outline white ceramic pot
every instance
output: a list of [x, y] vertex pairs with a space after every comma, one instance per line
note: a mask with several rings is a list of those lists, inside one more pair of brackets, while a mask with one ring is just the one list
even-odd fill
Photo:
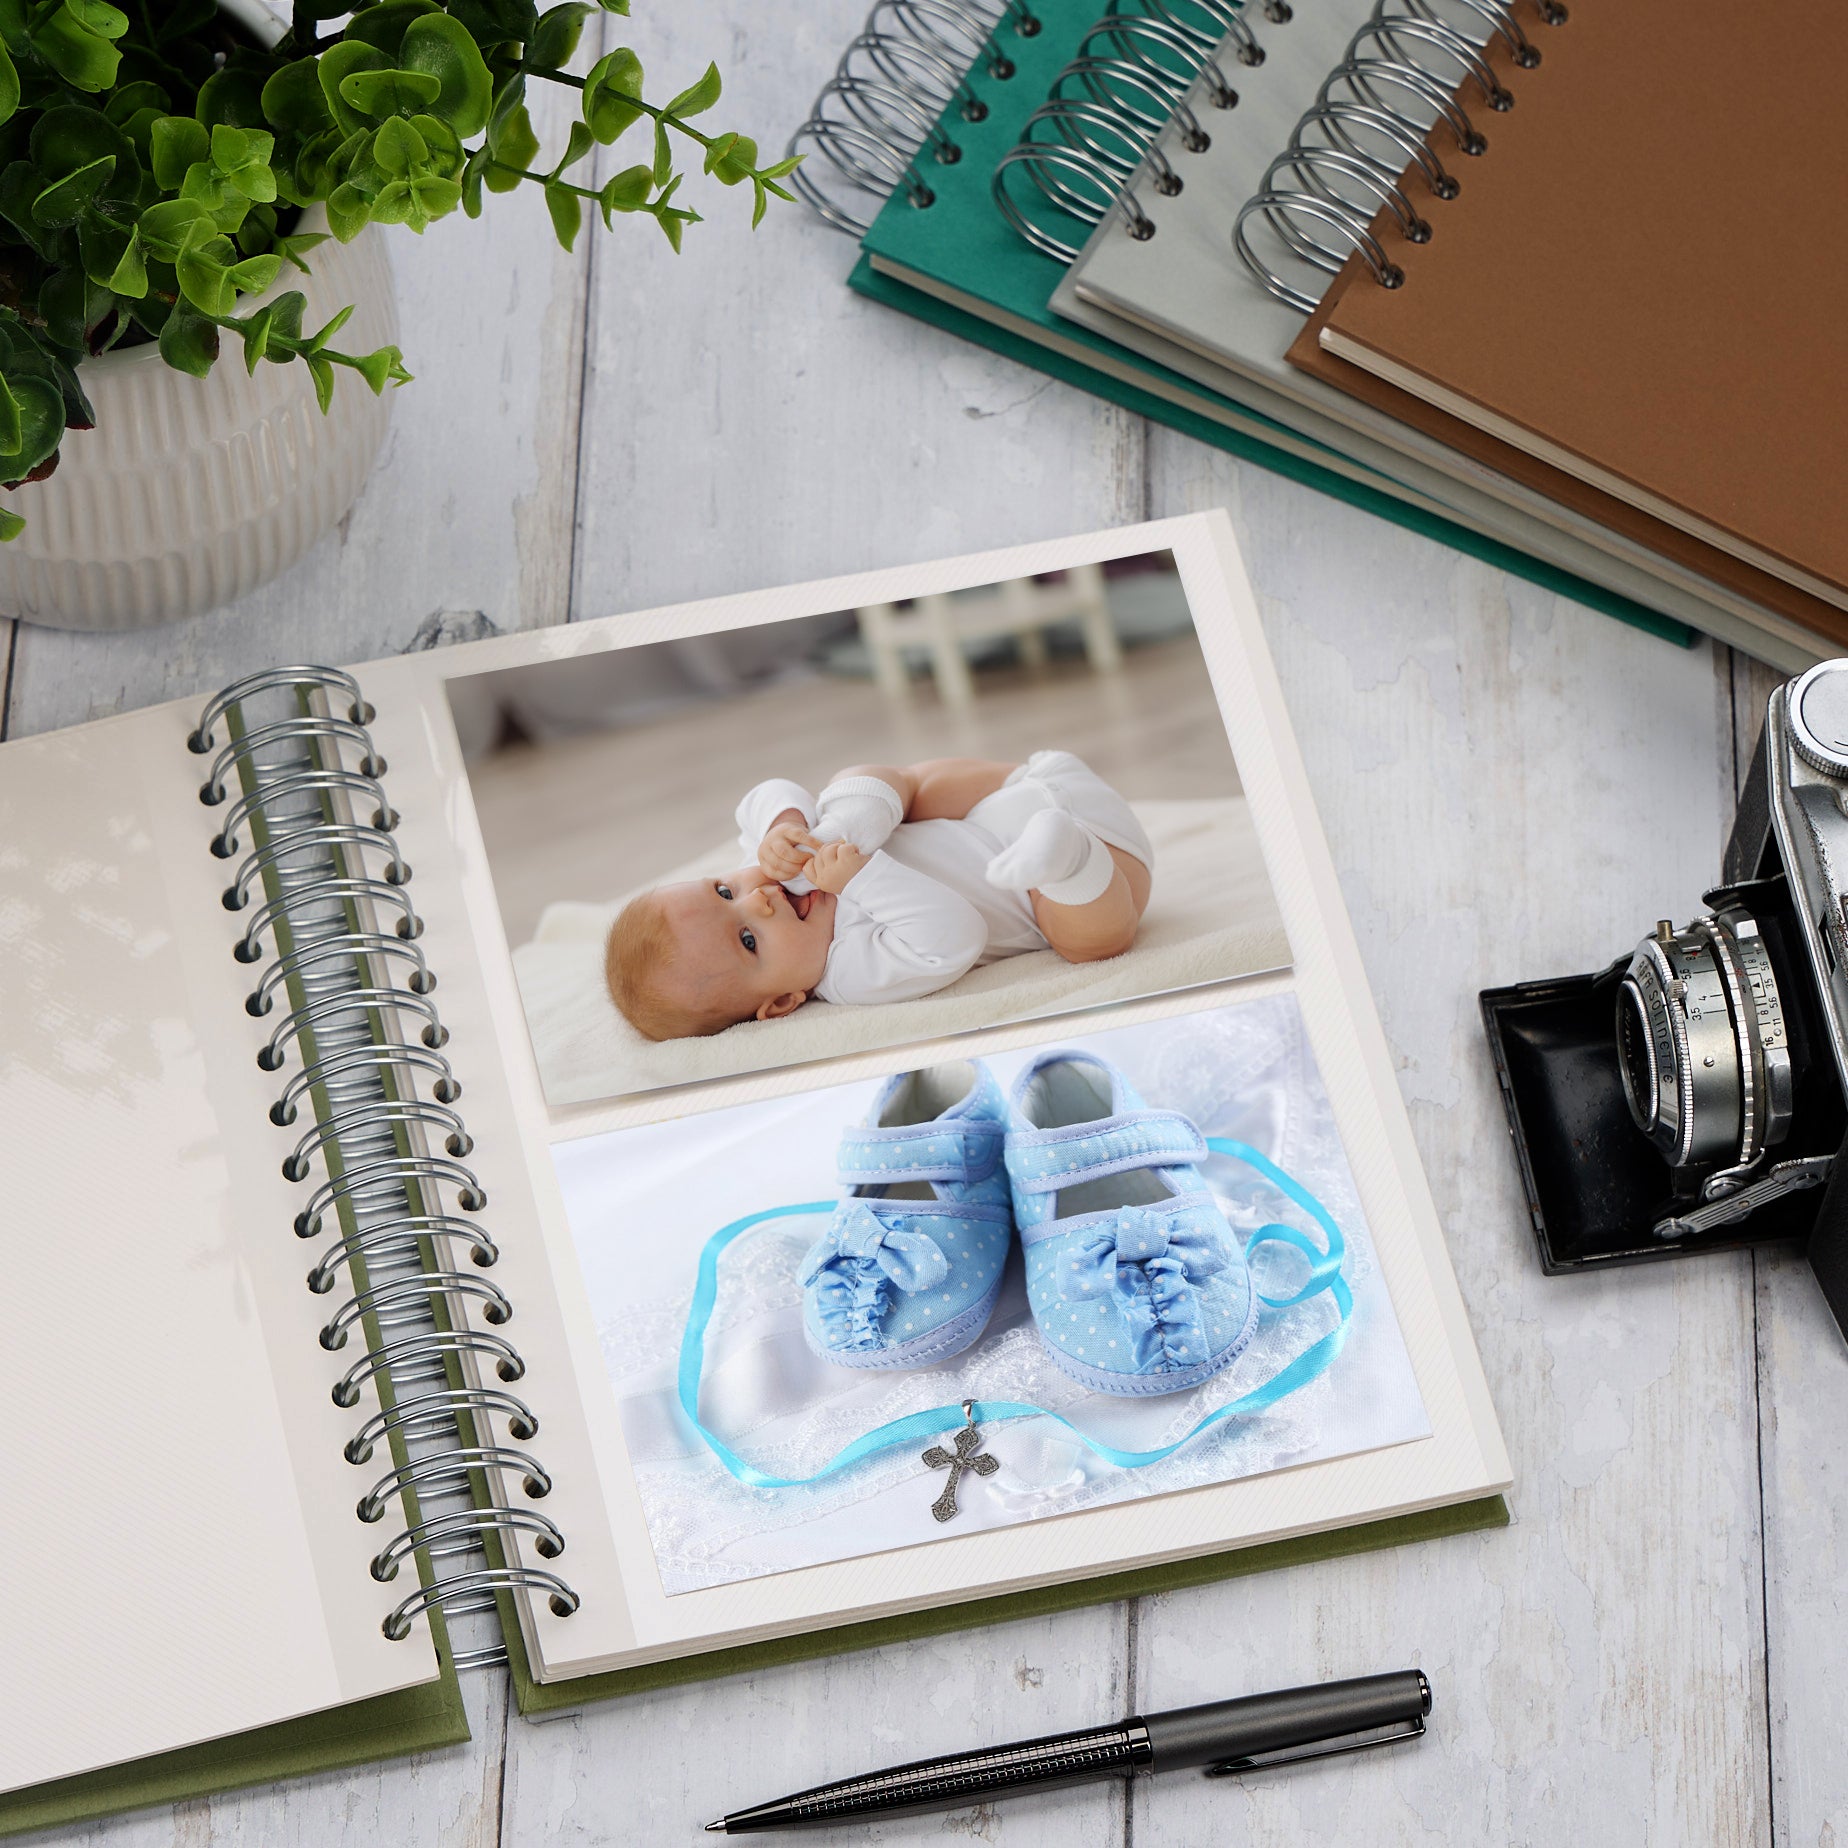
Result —
[[[0, 614], [67, 629], [122, 632], [211, 609], [251, 590], [298, 560], [351, 506], [368, 474], [387, 430], [393, 387], [377, 399], [356, 371], [339, 368], [329, 413], [321, 414], [306, 365], [261, 363], [248, 375], [239, 337], [227, 334], [219, 361], [204, 380], [169, 369], [152, 343], [84, 362], [79, 375], [96, 412], [96, 428], [66, 434], [58, 468], [48, 480], [0, 494], [0, 503], [26, 518], [26, 531], [0, 548]], [[399, 337], [390, 266], [381, 230], [370, 225], [348, 246], [330, 239], [307, 254], [309, 277], [287, 264], [270, 293], [240, 302], [240, 315], [295, 287], [308, 298], [303, 325], [312, 332], [349, 302], [356, 310], [335, 340], [342, 351], [364, 353]], [[304, 212], [300, 230], [326, 232], [325, 213], [318, 205]], [[225, 9], [249, 20], [251, 6], [231, 1]]]
[[[79, 369], [97, 418], [94, 430], [68, 432], [53, 476], [0, 496], [28, 521], [23, 534], [0, 547], [0, 613], [60, 628], [113, 632], [143, 627], [214, 608], [247, 592], [297, 561], [350, 508], [369, 472], [389, 424], [391, 388], [376, 400], [358, 373], [340, 368], [329, 413], [322, 415], [306, 365], [262, 363], [248, 375], [239, 338], [229, 335], [213, 371], [203, 380], [172, 370], [152, 344], [102, 355]], [[299, 286], [307, 298], [304, 326], [315, 330], [349, 301], [356, 311], [336, 339], [343, 351], [364, 352], [397, 339], [396, 307], [383, 235], [374, 225], [345, 247], [330, 239], [307, 255], [312, 276], [288, 269], [271, 294]], [[325, 214], [316, 206], [303, 215], [302, 230], [325, 230]], [[240, 304], [240, 314], [261, 306], [267, 295]]]

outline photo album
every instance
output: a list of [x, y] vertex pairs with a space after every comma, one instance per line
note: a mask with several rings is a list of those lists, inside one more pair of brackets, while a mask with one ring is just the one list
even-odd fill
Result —
[[576, 624], [347, 668], [279, 667], [207, 697], [0, 746], [7, 874], [0, 910], [0, 1135], [13, 1197], [6, 1257], [18, 1386], [2, 1642], [19, 1665], [0, 1732], [0, 1831], [465, 1738], [445, 1612], [498, 1609], [522, 1712], [1506, 1521], [1510, 1467], [1229, 519], [1216, 513]]

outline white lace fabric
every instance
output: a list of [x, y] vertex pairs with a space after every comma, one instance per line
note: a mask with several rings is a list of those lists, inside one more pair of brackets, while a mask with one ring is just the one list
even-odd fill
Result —
[[[620, 1292], [605, 1240], [641, 1237], [640, 1223], [611, 1225], [593, 1204], [639, 1132], [616, 1132], [559, 1164], [598, 1319], [601, 1347], [665, 1590], [673, 1594], [945, 1536], [1239, 1478], [1427, 1436], [1429, 1428], [1351, 1175], [1294, 999], [1284, 996], [1068, 1041], [1116, 1061], [1151, 1104], [1184, 1112], [1207, 1134], [1243, 1141], [1268, 1156], [1321, 1201], [1342, 1229], [1355, 1312], [1343, 1350], [1328, 1371], [1262, 1413], [1229, 1419], [1160, 1463], [1133, 1469], [1107, 1464], [1051, 1420], [1016, 1419], [983, 1427], [984, 1448], [1001, 1463], [994, 1475], [962, 1478], [956, 1521], [939, 1527], [929, 1509], [945, 1478], [924, 1464], [920, 1446], [887, 1451], [815, 1484], [780, 1490], [750, 1488], [732, 1477], [682, 1416], [674, 1393], [678, 1355], [700, 1246], [725, 1216], [682, 1209], [676, 1244], [646, 1267], [655, 1289]], [[1176, 1441], [1211, 1412], [1261, 1385], [1336, 1325], [1337, 1310], [1327, 1291], [1294, 1309], [1263, 1311], [1251, 1345], [1227, 1371], [1193, 1391], [1131, 1400], [1090, 1393], [1058, 1370], [1034, 1330], [1016, 1254], [992, 1322], [973, 1348], [946, 1364], [918, 1372], [845, 1370], [812, 1356], [803, 1340], [797, 1266], [825, 1218], [776, 1220], [738, 1240], [721, 1260], [718, 1299], [707, 1335], [701, 1418], [766, 1474], [806, 1477], [867, 1430], [910, 1413], [967, 1399], [1030, 1403], [1062, 1414], [1111, 1447], [1146, 1451]], [[843, 1087], [767, 1111], [765, 1142], [768, 1189], [809, 1171], [810, 1186], [763, 1193], [756, 1207], [827, 1197], [834, 1142], [864, 1087]], [[1273, 1220], [1320, 1232], [1264, 1178], [1230, 1159], [1213, 1158], [1205, 1173], [1241, 1240]], [[665, 1200], [712, 1192], [698, 1136], [682, 1133], [652, 1166]], [[1264, 1295], [1288, 1295], [1302, 1279], [1304, 1260], [1272, 1244], [1253, 1258], [1254, 1286]], [[728, 1161], [748, 1166], [737, 1200], [749, 1192], [749, 1133], [725, 1138]], [[1029, 1052], [990, 1059], [1004, 1087]]]

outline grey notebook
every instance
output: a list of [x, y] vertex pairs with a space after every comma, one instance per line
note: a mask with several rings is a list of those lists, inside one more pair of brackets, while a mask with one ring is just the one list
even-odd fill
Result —
[[[1234, 250], [1240, 208], [1253, 198], [1362, 27], [1377, 14], [1374, 0], [1300, 0], [1288, 22], [1262, 23], [1263, 63], [1241, 66], [1228, 44], [1217, 59], [1239, 94], [1234, 109], [1212, 109], [1197, 86], [1190, 100], [1211, 145], [1192, 149], [1179, 121], [1169, 123], [1115, 209], [1105, 213], [1050, 299], [1053, 313], [1379, 469], [1509, 543], [1558, 557], [1574, 569], [1792, 666], [1815, 659], [1817, 640], [1787, 616], [1669, 555], [1600, 523], [1287, 362], [1286, 353], [1303, 329], [1304, 314], [1267, 290]], [[1265, 252], [1298, 290], [1316, 296], [1327, 277], [1304, 263], [1283, 264], [1283, 248], [1273, 240]], [[1394, 47], [1369, 39], [1361, 54], [1385, 59]], [[1443, 66], [1425, 42], [1408, 43], [1436, 71]], [[1182, 183], [1177, 193], [1160, 183], [1163, 162]], [[1139, 217], [1154, 235], [1132, 236], [1128, 226]], [[1390, 82], [1375, 74], [1376, 95]], [[1470, 164], [1452, 154], [1452, 169]]]

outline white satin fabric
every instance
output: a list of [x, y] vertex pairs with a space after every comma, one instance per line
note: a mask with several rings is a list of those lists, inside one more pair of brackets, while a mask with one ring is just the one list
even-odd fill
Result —
[[[1355, 1312], [1345, 1347], [1329, 1372], [1260, 1415], [1229, 1420], [1164, 1462], [1135, 1470], [1106, 1465], [1048, 1419], [994, 1425], [983, 1432], [999, 1471], [961, 1480], [957, 1520], [941, 1528], [928, 1511], [944, 1480], [913, 1449], [886, 1453], [821, 1483], [789, 1490], [749, 1489], [732, 1478], [682, 1417], [674, 1394], [677, 1356], [700, 1245], [719, 1225], [764, 1206], [829, 1197], [835, 1138], [867, 1108], [874, 1082], [563, 1144], [555, 1154], [662, 1580], [669, 1594], [1133, 1497], [1165, 1493], [1420, 1438], [1430, 1430], [1295, 1000], [1285, 996], [1064, 1041], [1116, 1061], [1151, 1104], [1186, 1112], [1207, 1134], [1241, 1139], [1268, 1155], [1319, 1197], [1344, 1231]], [[766, 1473], [801, 1477], [870, 1428], [907, 1413], [968, 1398], [1024, 1401], [1059, 1411], [1117, 1449], [1151, 1449], [1175, 1440], [1214, 1409], [1260, 1385], [1333, 1326], [1337, 1314], [1326, 1293], [1292, 1311], [1264, 1311], [1253, 1343], [1228, 1371], [1195, 1391], [1131, 1401], [1090, 1393], [1056, 1370], [1034, 1331], [1016, 1253], [994, 1318], [976, 1346], [946, 1365], [920, 1372], [853, 1371], [819, 1361], [803, 1342], [797, 1265], [825, 1219], [775, 1221], [735, 1244], [722, 1263], [701, 1403], [705, 1423]], [[1207, 1174], [1241, 1237], [1269, 1220], [1314, 1227], [1264, 1180], [1229, 1160], [1214, 1159]], [[1301, 1278], [1303, 1260], [1273, 1245], [1254, 1262], [1254, 1282], [1263, 1294], [1287, 1295]], [[1032, 1054], [1024, 1050], [990, 1059], [1004, 1089]]]

